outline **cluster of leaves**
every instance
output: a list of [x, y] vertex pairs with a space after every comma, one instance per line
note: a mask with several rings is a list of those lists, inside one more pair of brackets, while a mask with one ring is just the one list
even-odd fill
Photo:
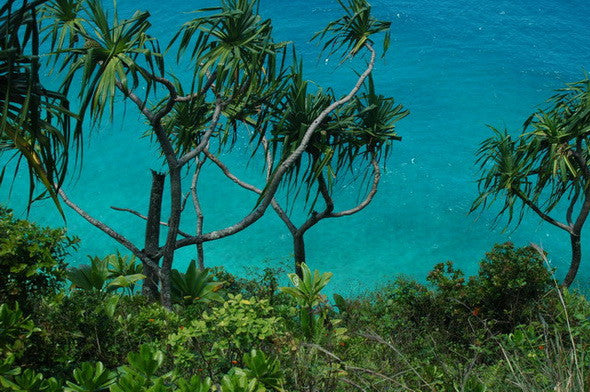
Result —
[[[48, 192], [61, 212], [53, 184], [60, 186], [65, 178], [69, 163], [68, 151], [72, 144], [80, 146], [80, 134], [71, 132], [70, 123], [74, 116], [69, 109], [69, 103], [63, 94], [47, 89], [41, 79], [40, 66], [40, 38], [38, 20], [38, 7], [49, 0], [31, 2], [20, 0], [9, 0], [0, 5], [0, 114], [0, 152], [9, 152], [17, 160], [16, 171], [20, 167], [23, 157], [29, 173], [29, 203]], [[39, 194], [34, 191], [37, 181], [42, 183], [44, 190]], [[7, 166], [4, 162], [0, 175], [1, 183]]]
[[259, 300], [254, 297], [246, 299], [239, 295], [229, 294], [227, 299], [221, 305], [203, 313], [199, 318], [192, 320], [188, 325], [179, 327], [178, 332], [169, 336], [167, 342], [172, 351], [175, 367], [192, 372], [200, 368], [210, 373], [226, 370], [234, 363], [240, 360], [243, 353], [254, 347], [267, 351], [275, 351], [274, 342], [285, 337], [287, 332], [282, 317], [275, 315], [276, 311], [269, 305], [268, 300]]
[[[481, 339], [492, 334], [511, 332], [517, 325], [533, 321], [540, 308], [540, 303], [550, 304], [555, 299], [550, 295], [554, 286], [550, 271], [545, 267], [542, 255], [532, 246], [516, 249], [512, 243], [505, 243], [494, 247], [481, 262], [478, 275], [466, 279], [462, 271], [455, 268], [451, 262], [441, 263], [435, 266], [427, 278], [431, 286], [404, 279], [400, 279], [394, 284], [379, 291], [374, 300], [374, 306], [381, 307], [386, 315], [391, 315], [391, 319], [381, 324], [380, 332], [391, 332], [406, 328], [408, 324], [413, 325], [415, 329], [434, 329], [446, 339], [463, 344], [481, 344]], [[402, 314], [403, 318], [397, 317], [396, 314]]]
[[[7, 391], [179, 391], [289, 391], [306, 390], [339, 391], [356, 390], [360, 385], [369, 390], [425, 390], [458, 391], [507, 390], [505, 385], [519, 385], [523, 391], [551, 390], [562, 384], [575, 391], [584, 391], [590, 359], [585, 353], [590, 345], [590, 304], [583, 296], [553, 289], [550, 273], [543, 265], [543, 255], [531, 247], [516, 249], [512, 244], [497, 245], [481, 262], [479, 274], [468, 279], [450, 263], [437, 264], [428, 277], [431, 286], [403, 279], [368, 296], [349, 300], [336, 295], [334, 308], [322, 293], [332, 276], [302, 266], [302, 277], [290, 274], [290, 287], [277, 288], [279, 279], [268, 269], [261, 275], [275, 286], [272, 293], [258, 281], [248, 281], [221, 271], [199, 271], [192, 262], [185, 273], [176, 272], [178, 298], [173, 312], [130, 290], [116, 292], [106, 289], [106, 284], [56, 293], [42, 288], [30, 295], [37, 300], [35, 306], [22, 310], [16, 305], [0, 304], [0, 386]], [[106, 271], [133, 271], [131, 260], [119, 254], [94, 261], [106, 264]], [[45, 273], [41, 267], [31, 272], [31, 276]], [[23, 223], [11, 220], [15, 227]]]
[[15, 219], [10, 210], [0, 207], [0, 302], [10, 304], [19, 303], [21, 308], [26, 309], [32, 307], [39, 297], [57, 292], [65, 281], [66, 273], [65, 257], [77, 248], [78, 239], [66, 236], [63, 229], [42, 228], [35, 224], [25, 220]]
[[71, 288], [89, 291], [113, 291], [121, 288], [125, 288], [132, 292], [139, 281], [145, 279], [145, 275], [142, 274], [142, 267], [133, 256], [129, 257], [118, 253], [101, 258], [89, 256], [90, 264], [77, 267], [73, 267], [68, 270], [67, 277], [71, 284]]

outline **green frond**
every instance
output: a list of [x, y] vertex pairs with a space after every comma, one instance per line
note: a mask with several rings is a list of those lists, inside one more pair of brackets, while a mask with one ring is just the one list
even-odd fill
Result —
[[348, 0], [347, 4], [341, 0], [338, 1], [345, 12], [344, 16], [330, 23], [321, 31], [315, 34], [313, 38], [328, 39], [324, 42], [323, 49], [328, 51], [332, 54], [344, 47], [346, 51], [346, 56], [355, 56], [365, 44], [373, 44], [372, 36], [379, 33], [384, 33], [383, 48], [383, 55], [388, 50], [390, 42], [390, 28], [391, 22], [380, 21], [373, 16], [371, 10], [371, 5], [365, 0]]

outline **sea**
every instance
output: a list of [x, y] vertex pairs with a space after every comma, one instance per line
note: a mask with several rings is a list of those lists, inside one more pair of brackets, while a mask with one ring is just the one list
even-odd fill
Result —
[[[357, 295], [403, 275], [422, 281], [435, 264], [451, 260], [468, 275], [477, 273], [479, 263], [494, 244], [510, 241], [519, 247], [534, 243], [545, 249], [558, 281], [566, 273], [570, 256], [568, 235], [528, 212], [518, 226], [495, 220], [500, 205], [470, 215], [470, 207], [477, 194], [475, 153], [481, 141], [492, 135], [488, 125], [518, 134], [525, 119], [566, 83], [582, 79], [590, 66], [590, 3], [586, 0], [478, 0], [415, 0], [411, 1], [371, 0], [375, 17], [392, 22], [390, 51], [377, 61], [374, 74], [377, 92], [392, 97], [412, 113], [397, 124], [397, 131], [404, 139], [396, 143], [385, 165], [377, 196], [367, 208], [353, 216], [322, 221], [306, 234], [307, 261], [311, 268], [335, 273], [328, 290], [346, 295]], [[143, 244], [144, 222], [133, 215], [109, 208], [113, 206], [146, 212], [149, 198], [150, 169], [163, 170], [162, 159], [154, 143], [145, 135], [147, 127], [135, 107], [118, 100], [113, 117], [92, 128], [87, 126], [83, 160], [63, 187], [73, 201], [138, 244]], [[309, 41], [314, 34], [343, 13], [337, 0], [260, 0], [260, 15], [272, 19], [276, 40], [293, 42], [304, 65], [304, 75], [314, 87], [332, 88], [337, 96], [348, 93], [367, 60], [343, 61], [339, 55], [322, 52], [320, 42]], [[281, 267], [290, 273], [293, 267], [291, 234], [270, 208], [263, 218], [244, 231], [224, 239], [204, 244], [206, 266], [221, 266], [236, 274], [253, 274], [265, 267]], [[21, 171], [11, 185], [7, 175], [0, 189], [0, 202], [14, 209], [15, 213], [45, 226], [63, 227], [81, 239], [80, 250], [67, 258], [72, 265], [88, 263], [87, 255], [102, 256], [126, 249], [65, 207], [65, 222], [49, 201], [36, 202], [27, 215], [25, 200], [27, 190], [26, 171]], [[254, 207], [256, 196], [236, 186], [211, 165], [205, 167], [198, 186], [205, 217], [205, 232], [229, 226]], [[152, 32], [165, 46], [179, 26], [194, 16], [191, 11], [220, 4], [216, 0], [118, 1], [120, 18], [138, 9], [151, 11]], [[234, 149], [221, 157], [236, 174], [261, 187], [264, 174], [245, 136], [239, 136]], [[362, 198], [367, 187], [358, 179], [339, 181], [335, 186], [337, 210], [352, 208]], [[590, 252], [587, 228], [582, 242], [586, 251], [576, 285], [584, 290], [590, 286]], [[191, 246], [177, 253], [175, 267], [182, 271], [197, 254]], [[189, 202], [181, 227], [184, 231], [195, 232], [195, 219]], [[302, 202], [288, 205], [294, 220], [301, 223], [306, 216]], [[187, 78], [192, 69], [188, 63], [171, 68], [182, 78]], [[564, 219], [563, 210], [555, 210], [555, 218]], [[190, 173], [186, 173], [185, 191], [190, 183]], [[172, 65], [175, 56], [166, 59]]]

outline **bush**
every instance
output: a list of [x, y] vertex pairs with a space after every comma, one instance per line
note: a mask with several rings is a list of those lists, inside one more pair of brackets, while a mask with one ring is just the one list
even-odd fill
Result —
[[169, 336], [168, 343], [176, 367], [190, 373], [196, 371], [206, 369], [211, 373], [222, 371], [226, 371], [233, 365], [240, 361], [243, 354], [255, 348], [268, 352], [272, 351], [274, 339], [278, 338], [286, 332], [283, 319], [275, 315], [274, 310], [269, 304], [268, 300], [259, 300], [255, 298], [245, 299], [240, 295], [235, 296], [230, 294], [228, 299], [221, 305], [203, 313], [201, 317], [191, 321], [189, 325], [179, 327], [178, 332]]
[[77, 291], [68, 296], [44, 301], [33, 316], [36, 325], [41, 329], [40, 333], [33, 336], [31, 345], [25, 354], [21, 365], [34, 368], [48, 374], [65, 376], [71, 374], [72, 369], [86, 361], [102, 361], [108, 368], [114, 368], [120, 365], [128, 352], [137, 347], [130, 347], [125, 333], [113, 312], [116, 308], [119, 296], [97, 292]]
[[478, 274], [466, 280], [462, 271], [455, 268], [451, 262], [441, 263], [435, 266], [427, 277], [430, 287], [412, 280], [400, 278], [394, 283], [374, 293], [359, 306], [359, 312], [348, 322], [371, 324], [377, 327], [378, 333], [395, 335], [406, 341], [414, 340], [414, 344], [419, 343], [418, 335], [438, 335], [437, 339], [446, 339], [467, 346], [480, 343], [487, 335], [510, 332], [520, 324], [530, 322], [541, 312], [549, 315], [558, 313], [554, 299], [550, 294], [553, 284], [550, 271], [543, 265], [543, 257], [534, 247], [515, 248], [511, 242], [494, 246], [481, 262]]
[[22, 310], [28, 313], [39, 297], [56, 292], [62, 285], [65, 279], [66, 271], [66, 264], [64, 260], [69, 253], [77, 248], [78, 239], [74, 237], [67, 237], [63, 229], [42, 228], [35, 224], [28, 221], [15, 219], [10, 209], [0, 207], [0, 302], [12, 304], [18, 302]]

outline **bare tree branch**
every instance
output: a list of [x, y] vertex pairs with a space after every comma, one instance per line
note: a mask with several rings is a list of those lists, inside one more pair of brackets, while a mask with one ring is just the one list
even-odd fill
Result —
[[530, 200], [526, 196], [520, 189], [513, 189], [514, 193], [518, 197], [528, 206], [540, 217], [544, 220], [551, 224], [564, 230], [573, 235], [572, 227], [564, 224], [554, 219], [545, 213], [534, 203]]
[[139, 249], [125, 237], [104, 223], [93, 217], [69, 199], [63, 189], [59, 189], [58, 193], [67, 205], [79, 215], [91, 224], [101, 230], [126, 248], [142, 261], [147, 264], [159, 274], [160, 270], [159, 266], [154, 263], [143, 251]]
[[[143, 215], [137, 211], [132, 209], [116, 207], [114, 206], [109, 207], [114, 210], [124, 212], [128, 212], [142, 219], [147, 220], [147, 216]], [[177, 232], [184, 237], [188, 237], [191, 235], [180, 230]], [[168, 222], [159, 221], [160, 225], [164, 226], [168, 226]]]
[[151, 122], [154, 118], [154, 114], [146, 108], [146, 103], [128, 88], [119, 81], [116, 81], [116, 85], [119, 90], [127, 97], [133, 102], [135, 103], [138, 108], [145, 117]]
[[[245, 189], [253, 192], [260, 195], [263, 191], [256, 187], [241, 180], [231, 172], [227, 166], [218, 158], [214, 155], [207, 149], [203, 151], [206, 155], [217, 167], [221, 169], [225, 176], [235, 183]], [[296, 232], [297, 229], [289, 218], [287, 214], [274, 197], [271, 201], [271, 204], [273, 208], [284, 222], [288, 228], [291, 232]]]
[[209, 89], [209, 88], [214, 87], [214, 83], [217, 73], [215, 72], [211, 73], [208, 73], [208, 80], [200, 91], [195, 93], [184, 96], [177, 96], [175, 99], [176, 102], [184, 102], [189, 101], [206, 93]]
[[214, 131], [217, 126], [221, 113], [223, 105], [219, 99], [216, 102], [215, 110], [213, 115], [211, 124], [209, 128], [205, 133], [202, 138], [199, 144], [192, 150], [185, 154], [180, 158], [178, 162], [179, 166], [182, 166], [194, 158], [208, 146], [210, 137]]
[[367, 68], [359, 77], [355, 85], [347, 95], [334, 102], [321, 112], [319, 116], [315, 119], [307, 129], [303, 136], [300, 144], [276, 169], [270, 179], [256, 208], [244, 217], [238, 222], [226, 228], [210, 232], [197, 237], [187, 238], [177, 241], [175, 245], [175, 249], [201, 242], [211, 241], [229, 236], [241, 231], [255, 222], [263, 215], [267, 208], [272, 202], [275, 193], [283, 176], [287, 171], [299, 158], [306, 148], [312, 136], [317, 128], [325, 119], [325, 118], [337, 108], [352, 99], [359, 90], [366, 79], [373, 70], [376, 56], [376, 52], [369, 43], [365, 43], [365, 47], [371, 52], [371, 56]]
[[[202, 235], [204, 218], [203, 212], [201, 206], [198, 195], [197, 188], [198, 180], [202, 167], [206, 160], [206, 157], [200, 160], [197, 155], [196, 160], [196, 168], [191, 181], [190, 193], [192, 197], [193, 206], [197, 217], [196, 230], [196, 236]], [[201, 243], [196, 244], [197, 250], [197, 256], [200, 269], [204, 269], [204, 257], [203, 244]]]
[[374, 158], [370, 161], [373, 168], [373, 181], [372, 186], [366, 197], [360, 204], [353, 208], [335, 213], [331, 213], [329, 217], [338, 217], [351, 215], [356, 213], [360, 211], [364, 208], [371, 203], [374, 197], [377, 192], [379, 183], [380, 182], [381, 174], [378, 162]]

